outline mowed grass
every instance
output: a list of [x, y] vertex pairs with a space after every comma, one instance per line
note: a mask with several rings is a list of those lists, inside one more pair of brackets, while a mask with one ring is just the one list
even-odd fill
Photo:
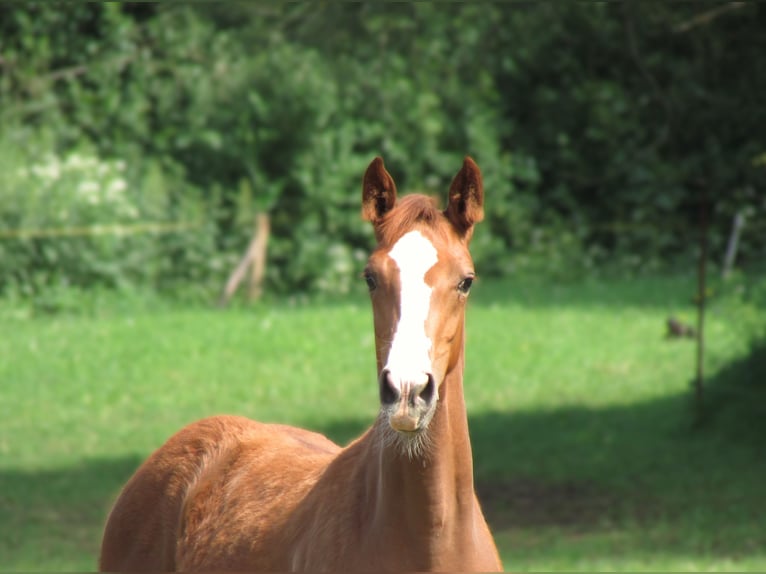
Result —
[[[566, 284], [478, 282], [468, 309], [466, 388], [478, 490], [508, 570], [673, 570], [677, 571], [766, 570], [766, 392], [766, 349], [750, 349], [752, 333], [741, 326], [766, 322], [766, 310], [713, 303], [707, 319], [707, 408], [701, 425], [696, 425], [689, 384], [694, 374], [695, 347], [690, 340], [665, 340], [665, 321], [671, 313], [693, 321], [693, 281], [679, 277]], [[378, 412], [371, 313], [362, 293], [344, 302], [293, 305], [283, 301], [246, 309], [180, 309], [162, 305], [107, 309], [78, 316], [19, 318], [4, 316], [0, 341], [0, 568], [11, 571], [94, 570], [104, 518], [118, 491], [142, 460], [182, 425], [211, 414], [229, 413], [311, 427], [344, 444], [368, 426]]]

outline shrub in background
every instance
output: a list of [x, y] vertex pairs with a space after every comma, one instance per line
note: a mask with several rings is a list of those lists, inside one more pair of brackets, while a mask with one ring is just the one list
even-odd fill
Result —
[[124, 161], [100, 157], [92, 148], [84, 147], [59, 155], [40, 138], [29, 147], [35, 153], [21, 153], [6, 140], [0, 141], [0, 154], [3, 164], [0, 191], [0, 291], [38, 298], [51, 289], [118, 288], [160, 288], [184, 277], [183, 268], [196, 282], [209, 283], [203, 274], [214, 266], [216, 259], [213, 224], [198, 192], [188, 183], [167, 177], [159, 167], [149, 163], [136, 170]]
[[[751, 218], [739, 248], [743, 262], [763, 257], [764, 178], [763, 139], [757, 129], [765, 109], [757, 98], [766, 79], [757, 57], [766, 37], [761, 32], [766, 9], [746, 3], [705, 25], [678, 32], [698, 15], [694, 4], [667, 4], [660, 9], [628, 4], [517, 7], [512, 4], [326, 4], [284, 3], [192, 4], [93, 3], [64, 6], [42, 3], [0, 3], [0, 127], [6, 153], [3, 230], [26, 225], [60, 225], [56, 213], [78, 218], [78, 225], [129, 225], [135, 209], [141, 222], [194, 221], [196, 226], [159, 235], [3, 239], [0, 286], [31, 294], [50, 284], [121, 286], [140, 284], [164, 291], [216, 292], [248, 243], [255, 211], [268, 212], [272, 221], [267, 291], [346, 291], [372, 242], [370, 230], [358, 217], [360, 175], [373, 156], [382, 155], [401, 189], [443, 195], [464, 154], [472, 154], [484, 171], [487, 194], [486, 222], [478, 228], [473, 247], [478, 270], [485, 276], [523, 273], [562, 276], [592, 271], [606, 262], [633, 273], [668, 265], [678, 258], [693, 269], [698, 201], [705, 196], [716, 204], [711, 224], [711, 258], [720, 260], [734, 213], [744, 209]], [[48, 182], [45, 171], [72, 163], [73, 149], [104, 177], [125, 179], [96, 181], [82, 170]], [[23, 186], [37, 186], [41, 191], [20, 192]], [[246, 187], [251, 200], [239, 201]]]

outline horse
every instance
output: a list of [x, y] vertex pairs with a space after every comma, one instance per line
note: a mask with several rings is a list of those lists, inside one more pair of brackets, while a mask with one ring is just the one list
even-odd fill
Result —
[[377, 244], [364, 271], [373, 310], [380, 412], [369, 429], [345, 448], [314, 432], [290, 426], [260, 423], [238, 416], [213, 416], [185, 426], [147, 459], [125, 485], [106, 520], [99, 561], [100, 571], [242, 570], [281, 571], [499, 571], [503, 566], [474, 490], [472, 455], [463, 389], [465, 305], [475, 274], [468, 248], [475, 224], [483, 219], [483, 182], [478, 165], [468, 156], [450, 185], [446, 210], [438, 210], [434, 198], [414, 193], [397, 201], [396, 185], [380, 157], [374, 158], [363, 176], [362, 217], [372, 223]]

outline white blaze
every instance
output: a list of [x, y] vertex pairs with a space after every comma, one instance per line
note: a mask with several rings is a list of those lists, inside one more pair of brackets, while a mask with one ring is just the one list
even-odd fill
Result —
[[425, 324], [429, 311], [432, 288], [425, 283], [425, 275], [438, 261], [437, 252], [432, 243], [418, 231], [410, 231], [399, 239], [388, 254], [399, 268], [401, 289], [400, 298], [400, 317], [394, 333], [393, 339], [385, 368], [391, 371], [391, 382], [399, 387], [402, 383], [420, 383], [425, 381], [424, 374], [432, 371], [429, 355], [432, 344], [425, 331]]

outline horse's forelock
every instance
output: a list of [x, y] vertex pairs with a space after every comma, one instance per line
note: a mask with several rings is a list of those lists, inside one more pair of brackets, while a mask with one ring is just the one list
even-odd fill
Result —
[[407, 232], [420, 225], [432, 230], [439, 232], [447, 221], [442, 211], [438, 208], [435, 198], [420, 194], [411, 194], [398, 201], [394, 208], [385, 215], [378, 228], [379, 241], [383, 244], [390, 245]]

